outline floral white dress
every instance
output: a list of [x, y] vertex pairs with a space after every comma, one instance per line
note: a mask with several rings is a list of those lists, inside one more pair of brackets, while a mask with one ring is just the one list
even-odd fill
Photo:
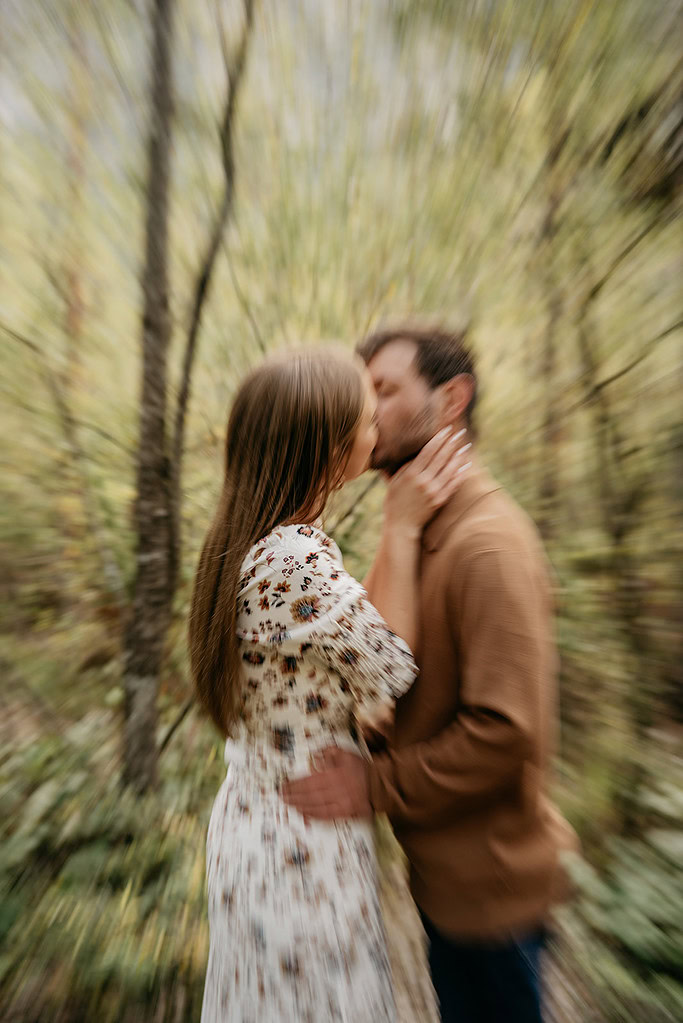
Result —
[[396, 1019], [390, 971], [378, 897], [373, 827], [368, 820], [306, 821], [281, 800], [278, 790], [281, 780], [310, 774], [313, 754], [331, 744], [367, 756], [367, 750], [353, 723], [356, 706], [399, 696], [409, 688], [417, 671], [409, 649], [386, 625], [360, 584], [345, 572], [338, 546], [316, 527], [304, 525], [279, 527], [253, 547], [244, 562], [238, 609], [238, 629], [245, 671], [239, 720], [226, 744], [227, 775], [216, 797], [208, 829], [207, 860], [210, 949], [201, 1020], [205, 1023], [392, 1023]]

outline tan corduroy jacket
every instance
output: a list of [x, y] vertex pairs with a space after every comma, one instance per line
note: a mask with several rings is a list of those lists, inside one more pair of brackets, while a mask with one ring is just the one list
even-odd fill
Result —
[[551, 905], [565, 896], [567, 885], [559, 859], [561, 852], [578, 846], [573, 832], [545, 795], [556, 732], [556, 650], [553, 635], [553, 602], [546, 559], [534, 524], [485, 470], [475, 466], [450, 503], [439, 512], [424, 532], [420, 584], [421, 619], [416, 657], [421, 673], [411, 690], [398, 701], [386, 752], [373, 755], [370, 771], [370, 795], [375, 812], [386, 812], [410, 862], [411, 891], [417, 904], [441, 931], [454, 937], [493, 938], [519, 935], [545, 921]]

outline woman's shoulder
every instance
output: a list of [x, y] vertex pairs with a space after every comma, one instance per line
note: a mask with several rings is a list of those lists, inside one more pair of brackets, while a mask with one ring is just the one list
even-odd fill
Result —
[[318, 524], [290, 524], [277, 526], [263, 537], [259, 538], [252, 546], [250, 553], [260, 557], [265, 550], [298, 549], [318, 547], [335, 553], [339, 553], [339, 548], [333, 539], [327, 535]]
[[336, 543], [316, 524], [305, 524], [295, 524], [279, 525], [254, 543], [247, 554], [243, 566], [245, 571], [258, 566], [266, 569], [293, 558], [305, 565], [317, 561], [323, 556], [328, 555], [333, 562], [341, 562], [341, 553]]
[[277, 527], [255, 543], [243, 563], [237, 598], [238, 615], [242, 621], [237, 633], [242, 638], [269, 637], [268, 642], [285, 635], [292, 626], [319, 619], [323, 612], [345, 594], [354, 595], [357, 585], [346, 576], [338, 546], [316, 524], [297, 524]]

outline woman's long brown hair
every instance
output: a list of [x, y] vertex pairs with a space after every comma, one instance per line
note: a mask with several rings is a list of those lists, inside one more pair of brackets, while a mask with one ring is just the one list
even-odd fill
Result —
[[349, 354], [330, 348], [290, 353], [267, 361], [248, 376], [238, 390], [229, 417], [226, 440], [225, 477], [217, 509], [198, 562], [190, 614], [189, 635], [191, 668], [198, 699], [223, 735], [227, 735], [238, 712], [241, 676], [241, 664], [237, 634], [237, 598], [243, 560], [254, 543], [280, 524], [315, 521], [322, 512], [330, 492], [340, 483], [364, 406], [362, 368]]

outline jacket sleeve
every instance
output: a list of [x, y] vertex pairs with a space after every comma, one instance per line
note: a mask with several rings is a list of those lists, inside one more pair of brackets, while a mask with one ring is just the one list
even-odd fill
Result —
[[456, 719], [431, 739], [374, 756], [370, 768], [370, 799], [376, 812], [386, 812], [393, 823], [423, 828], [484, 806], [514, 784], [537, 742], [543, 723], [543, 704], [547, 697], [550, 633], [546, 586], [531, 558], [520, 552], [490, 549], [472, 553], [452, 579], [448, 602], [460, 656], [460, 682], [459, 707]]

